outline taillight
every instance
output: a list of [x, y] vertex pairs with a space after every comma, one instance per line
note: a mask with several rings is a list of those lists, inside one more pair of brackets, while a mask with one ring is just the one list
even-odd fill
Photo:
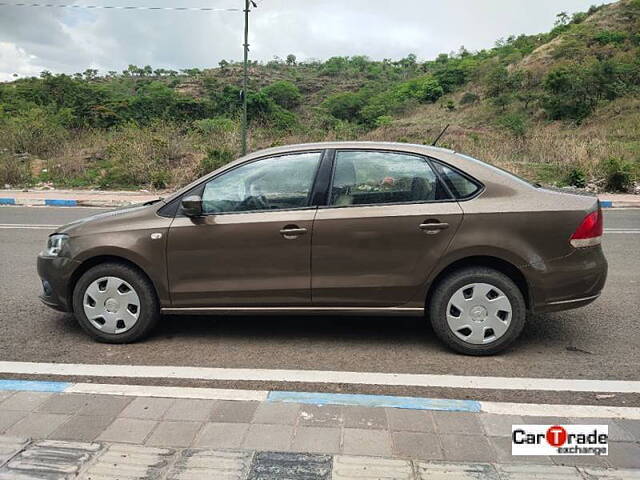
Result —
[[600, 206], [598, 206], [598, 210], [590, 213], [585, 217], [570, 239], [570, 244], [577, 248], [588, 247], [598, 245], [600, 244], [603, 233], [603, 216]]

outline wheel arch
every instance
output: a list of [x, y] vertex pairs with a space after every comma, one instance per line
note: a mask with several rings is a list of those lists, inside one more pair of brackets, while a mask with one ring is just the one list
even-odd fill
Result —
[[440, 270], [430, 283], [426, 293], [425, 304], [425, 309], [428, 309], [434, 292], [438, 285], [446, 276], [455, 271], [468, 267], [475, 267], [480, 266], [494, 269], [508, 276], [516, 285], [522, 293], [527, 310], [532, 308], [533, 302], [530, 287], [524, 275], [520, 269], [512, 263], [500, 257], [489, 255], [474, 255], [455, 260]]
[[145, 271], [142, 267], [135, 262], [125, 257], [111, 254], [104, 254], [102, 255], [98, 255], [84, 259], [82, 263], [75, 269], [70, 278], [69, 283], [69, 287], [67, 293], [67, 298], [68, 304], [72, 311], [74, 306], [73, 301], [74, 293], [76, 285], [82, 275], [95, 266], [106, 263], [116, 263], [123, 264], [135, 269], [141, 274], [150, 282], [154, 289], [157, 299], [159, 299], [159, 294], [157, 286], [153, 280]]

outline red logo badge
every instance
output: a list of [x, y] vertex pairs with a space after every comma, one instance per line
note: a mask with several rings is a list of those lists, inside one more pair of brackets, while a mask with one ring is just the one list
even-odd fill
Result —
[[560, 447], [566, 443], [567, 439], [567, 433], [565, 429], [561, 426], [552, 426], [547, 430], [546, 435], [546, 439], [549, 444], [554, 447]]

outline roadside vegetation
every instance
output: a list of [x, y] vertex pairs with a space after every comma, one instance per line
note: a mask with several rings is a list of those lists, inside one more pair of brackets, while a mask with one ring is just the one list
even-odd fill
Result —
[[[471, 53], [464, 48], [421, 62], [412, 53], [399, 60], [375, 61], [363, 56], [335, 57], [322, 61], [299, 61], [292, 55], [262, 64], [251, 62], [248, 101], [251, 149], [298, 142], [351, 139], [430, 143], [446, 124], [452, 125], [441, 143], [543, 183], [605, 191], [632, 191], [640, 176], [640, 0], [623, 0], [571, 15], [560, 13], [553, 29], [549, 33], [515, 36], [498, 40], [493, 48]], [[45, 71], [37, 78], [23, 78], [0, 85], [0, 185], [25, 186], [43, 183], [61, 187], [91, 187], [115, 189], [172, 189], [239, 156], [242, 64], [223, 60], [216, 69], [175, 71], [130, 65], [125, 71], [101, 73], [90, 69], [74, 75], [55, 75]]]

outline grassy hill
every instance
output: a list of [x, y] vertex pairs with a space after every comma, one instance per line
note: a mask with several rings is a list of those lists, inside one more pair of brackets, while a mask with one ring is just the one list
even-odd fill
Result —
[[[324, 61], [298, 62], [292, 55], [263, 64], [251, 63], [249, 97], [250, 149], [297, 142], [340, 139], [374, 139], [429, 144], [446, 124], [452, 124], [441, 144], [509, 169], [539, 182], [616, 191], [631, 190], [640, 176], [640, 0], [623, 0], [571, 15], [560, 13], [553, 29], [545, 34], [514, 36], [496, 41], [495, 48], [474, 52], [464, 50], [420, 63], [413, 54], [402, 59], [374, 61], [362, 56], [334, 57]], [[0, 85], [0, 184], [29, 185], [46, 182], [59, 186], [95, 186], [103, 188], [174, 188], [238, 156], [239, 148], [240, 91], [242, 67], [238, 62], [222, 61], [216, 69], [173, 71], [133, 66], [122, 72], [101, 73], [91, 70], [71, 76], [43, 72], [39, 78], [27, 78]]]

